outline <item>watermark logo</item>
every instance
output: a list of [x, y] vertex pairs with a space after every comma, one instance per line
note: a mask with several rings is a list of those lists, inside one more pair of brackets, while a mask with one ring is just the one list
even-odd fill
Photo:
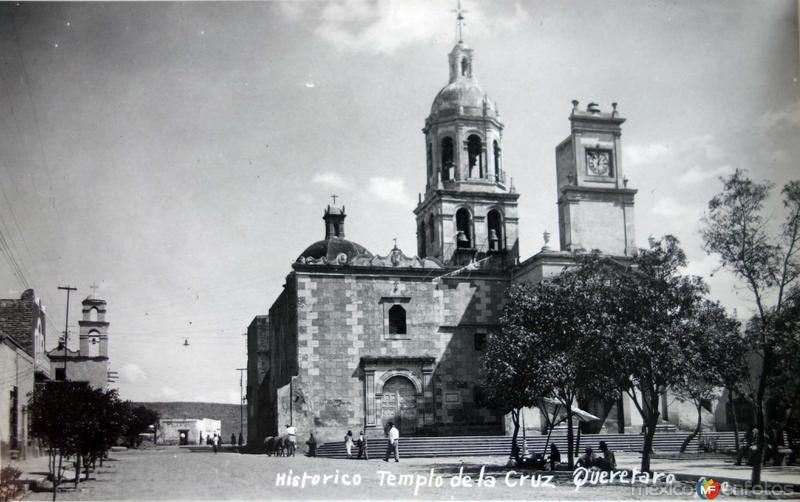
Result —
[[696, 486], [696, 492], [698, 496], [702, 499], [714, 499], [720, 492], [720, 483], [716, 482], [711, 479], [707, 480], [702, 478], [697, 481]]

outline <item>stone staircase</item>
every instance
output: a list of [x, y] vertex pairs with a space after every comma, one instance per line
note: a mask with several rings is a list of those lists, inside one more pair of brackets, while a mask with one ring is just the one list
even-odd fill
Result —
[[[511, 446], [511, 436], [449, 436], [447, 437], [406, 437], [400, 439], [400, 455], [405, 458], [416, 457], [489, 456], [509, 455]], [[644, 436], [637, 434], [585, 434], [580, 437], [580, 449], [582, 453], [588, 447], [598, 450], [600, 441], [605, 441], [613, 451], [641, 452]], [[734, 449], [734, 432], [704, 432], [702, 436], [693, 438], [686, 451], [690, 453], [700, 453], [702, 444], [714, 444], [716, 451], [722, 452]], [[689, 432], [669, 432], [655, 434], [653, 450], [657, 452], [677, 453]], [[346, 458], [344, 442], [336, 442], [319, 445], [317, 451], [319, 457]], [[384, 456], [387, 439], [373, 438], [368, 440], [368, 451], [372, 458]], [[543, 452], [547, 436], [537, 435], [526, 437], [528, 452]], [[555, 443], [564, 456], [567, 450], [566, 436], [560, 434], [551, 436], [550, 443]], [[520, 435], [518, 444], [522, 445], [522, 436]], [[745, 436], [740, 431], [740, 441]], [[352, 453], [357, 454], [355, 446]]]

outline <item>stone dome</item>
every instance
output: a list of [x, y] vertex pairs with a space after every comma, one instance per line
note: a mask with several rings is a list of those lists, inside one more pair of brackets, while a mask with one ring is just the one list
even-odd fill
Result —
[[495, 103], [490, 99], [486, 93], [473, 78], [459, 78], [441, 89], [434, 99], [430, 113], [431, 117], [453, 115], [464, 115], [483, 116], [484, 106], [486, 106], [487, 116], [495, 118], [499, 116]]
[[[317, 260], [325, 258], [327, 263], [347, 263], [357, 256], [367, 256], [371, 258], [374, 255], [362, 246], [354, 242], [342, 238], [332, 237], [328, 239], [317, 241], [306, 248], [298, 258], [298, 261], [304, 262], [310, 259]], [[340, 256], [344, 254], [345, 260]]]

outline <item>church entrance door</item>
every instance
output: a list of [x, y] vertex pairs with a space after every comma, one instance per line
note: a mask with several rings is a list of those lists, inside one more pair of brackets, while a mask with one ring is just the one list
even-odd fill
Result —
[[383, 388], [382, 409], [383, 424], [385, 425], [392, 420], [402, 435], [411, 435], [416, 432], [417, 422], [417, 414], [416, 391], [414, 386], [411, 381], [404, 377], [400, 376], [395, 376], [386, 381]]

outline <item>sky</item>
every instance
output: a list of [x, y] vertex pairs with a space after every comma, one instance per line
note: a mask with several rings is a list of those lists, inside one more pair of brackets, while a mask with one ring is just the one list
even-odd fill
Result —
[[[46, 306], [48, 347], [55, 346], [65, 323], [66, 297], [59, 284], [78, 287], [70, 301], [71, 346], [76, 345], [79, 302], [93, 291], [108, 302], [111, 363], [123, 398], [144, 401], [173, 400], [239, 402], [239, 371], [246, 363], [246, 328], [254, 316], [267, 313], [294, 261], [309, 244], [324, 237], [323, 209], [335, 192], [347, 210], [346, 235], [374, 253], [386, 254], [396, 241], [409, 256], [416, 250], [413, 208], [425, 184], [425, 142], [421, 130], [435, 95], [448, 79], [447, 54], [455, 42], [455, 0], [333, 0], [324, 2], [202, 3], [0, 3], [0, 208], [0, 297], [13, 299], [31, 286]], [[487, 1], [465, 0], [464, 41], [475, 50], [474, 74], [498, 106], [504, 125], [504, 166], [519, 192], [521, 257], [526, 258], [541, 249], [543, 231], [558, 235], [554, 147], [569, 134], [570, 100], [595, 101], [606, 111], [614, 101], [623, 117], [622, 169], [637, 192], [635, 210], [636, 242], [642, 248], [650, 236], [678, 236], [691, 262], [685, 272], [705, 276], [714, 297], [745, 318], [754, 307], [746, 290], [703, 251], [698, 228], [708, 200], [721, 188], [718, 178], [742, 167], [755, 179], [781, 184], [800, 175], [800, 104], [797, 2], [791, 0]], [[784, 217], [777, 196], [765, 208], [774, 226]]]

